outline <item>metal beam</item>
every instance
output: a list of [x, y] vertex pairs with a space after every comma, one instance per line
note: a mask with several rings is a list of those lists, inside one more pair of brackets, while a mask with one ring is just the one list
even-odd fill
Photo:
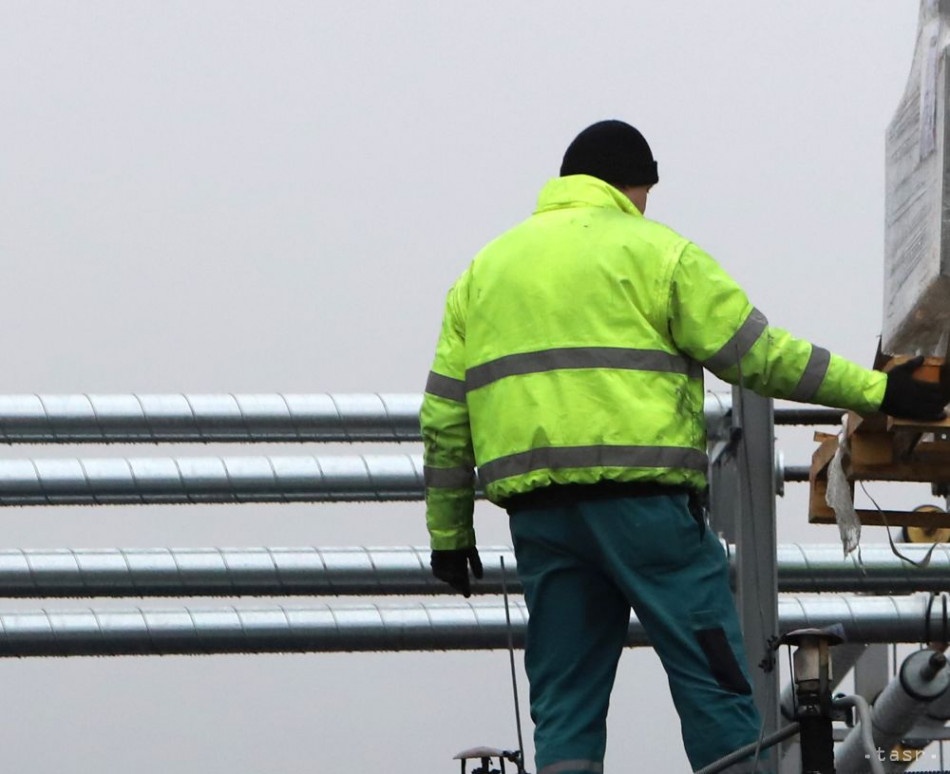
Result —
[[[284, 442], [419, 441], [420, 394], [272, 394], [220, 394], [0, 395], [0, 443], [130, 443]], [[819, 407], [804, 406], [775, 409], [775, 424], [839, 424], [841, 411]], [[732, 407], [730, 394], [713, 394], [706, 398], [707, 423], [714, 424]]]
[[[452, 593], [449, 586], [431, 577], [428, 547], [307, 547], [94, 549], [0, 549], [0, 597], [255, 596], [324, 595], [427, 595]], [[778, 546], [778, 588], [785, 592], [855, 592], [867, 594], [907, 594], [919, 591], [950, 591], [950, 546], [938, 546], [927, 569], [916, 569], [895, 557], [888, 546], [870, 545], [863, 549], [863, 571], [852, 559], [842, 560], [840, 544], [807, 546], [793, 544]], [[500, 560], [503, 556], [510, 572], [509, 590], [520, 593], [520, 586], [512, 571], [516, 564], [511, 549], [504, 546], [480, 546], [485, 576], [472, 587], [475, 594], [501, 594]], [[905, 554], [923, 550], [923, 545], [899, 545]], [[729, 547], [732, 567], [735, 571], [734, 547]]]
[[[307, 652], [406, 651], [502, 649], [508, 646], [504, 606], [497, 602], [449, 602], [427, 602], [389, 606], [377, 604], [347, 605], [324, 604], [298, 608], [285, 605], [249, 607], [222, 606], [217, 608], [35, 610], [0, 613], [0, 657], [107, 655], [142, 655]], [[928, 612], [927, 595], [906, 598], [838, 597], [782, 599], [779, 606], [780, 631], [842, 623], [848, 639], [854, 642], [918, 642], [924, 639]], [[521, 599], [511, 600], [514, 646], [522, 647], [527, 612]], [[638, 620], [631, 618], [627, 644], [634, 647], [650, 645]], [[938, 624], [936, 612], [932, 613], [931, 629]]]

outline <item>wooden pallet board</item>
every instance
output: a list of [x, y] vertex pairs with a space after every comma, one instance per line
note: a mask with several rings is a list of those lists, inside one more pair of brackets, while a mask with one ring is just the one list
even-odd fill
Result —
[[[864, 416], [849, 411], [845, 422], [849, 452], [843, 462], [844, 471], [854, 495], [854, 482], [861, 481], [921, 482], [950, 486], [950, 418], [934, 422], [925, 422], [897, 419], [880, 413]], [[816, 433], [817, 448], [813, 454], [810, 472], [809, 522], [814, 523], [835, 523], [834, 511], [825, 503], [828, 467], [838, 448], [840, 434]], [[933, 528], [950, 526], [950, 514], [931, 510], [881, 511], [874, 509], [856, 509], [862, 524]], [[938, 382], [945, 358], [927, 358], [914, 377], [927, 381]], [[886, 371], [909, 358], [901, 356], [886, 359], [879, 354], [874, 366]]]

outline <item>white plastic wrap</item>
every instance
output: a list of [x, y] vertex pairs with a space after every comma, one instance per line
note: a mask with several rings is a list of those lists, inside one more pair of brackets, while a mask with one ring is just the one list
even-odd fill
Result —
[[883, 343], [885, 352], [908, 354], [937, 354], [939, 340], [944, 330], [950, 327], [950, 155], [948, 151], [950, 123], [947, 119], [949, 79], [947, 73], [950, 56], [950, 0], [921, 0], [916, 49], [906, 89], [886, 133], [885, 252]]
[[861, 532], [861, 522], [855, 510], [850, 486], [844, 471], [844, 460], [850, 453], [847, 445], [845, 428], [840, 438], [838, 448], [827, 469], [828, 484], [825, 498], [827, 505], [833, 509], [841, 538], [845, 557], [859, 547]]

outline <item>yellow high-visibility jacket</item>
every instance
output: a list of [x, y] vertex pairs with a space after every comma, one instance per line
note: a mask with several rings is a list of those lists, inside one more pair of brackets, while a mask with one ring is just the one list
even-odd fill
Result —
[[451, 289], [421, 411], [428, 525], [433, 550], [473, 546], [474, 466], [488, 498], [495, 503], [551, 484], [594, 484], [601, 481], [650, 482], [697, 489], [705, 487], [707, 470], [703, 367], [732, 384], [740, 383], [760, 394], [869, 412], [880, 408], [887, 378], [769, 325], [764, 315], [754, 308], [743, 291], [709, 255], [671, 229], [643, 217], [623, 193], [597, 178], [575, 175], [551, 180], [542, 190], [535, 214], [484, 247]]

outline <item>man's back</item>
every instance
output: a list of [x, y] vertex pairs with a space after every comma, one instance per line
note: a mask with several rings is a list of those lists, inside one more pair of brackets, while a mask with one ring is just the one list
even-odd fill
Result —
[[624, 196], [604, 183], [586, 175], [552, 179], [541, 192], [535, 214], [488, 245], [476, 258], [469, 270], [466, 327], [468, 368], [487, 362], [509, 352], [590, 345], [659, 349], [675, 353], [668, 326], [669, 280], [676, 258], [687, 242], [668, 229], [641, 216]]
[[554, 180], [544, 186], [535, 215], [492, 242], [477, 256], [453, 291], [456, 323], [464, 337], [465, 387], [476, 460], [492, 499], [500, 500], [551, 484], [589, 484], [601, 481], [652, 481], [701, 487], [705, 464], [702, 416], [702, 368], [677, 351], [668, 322], [671, 275], [686, 241], [667, 228], [643, 218], [629, 200], [605, 182], [579, 174]]

